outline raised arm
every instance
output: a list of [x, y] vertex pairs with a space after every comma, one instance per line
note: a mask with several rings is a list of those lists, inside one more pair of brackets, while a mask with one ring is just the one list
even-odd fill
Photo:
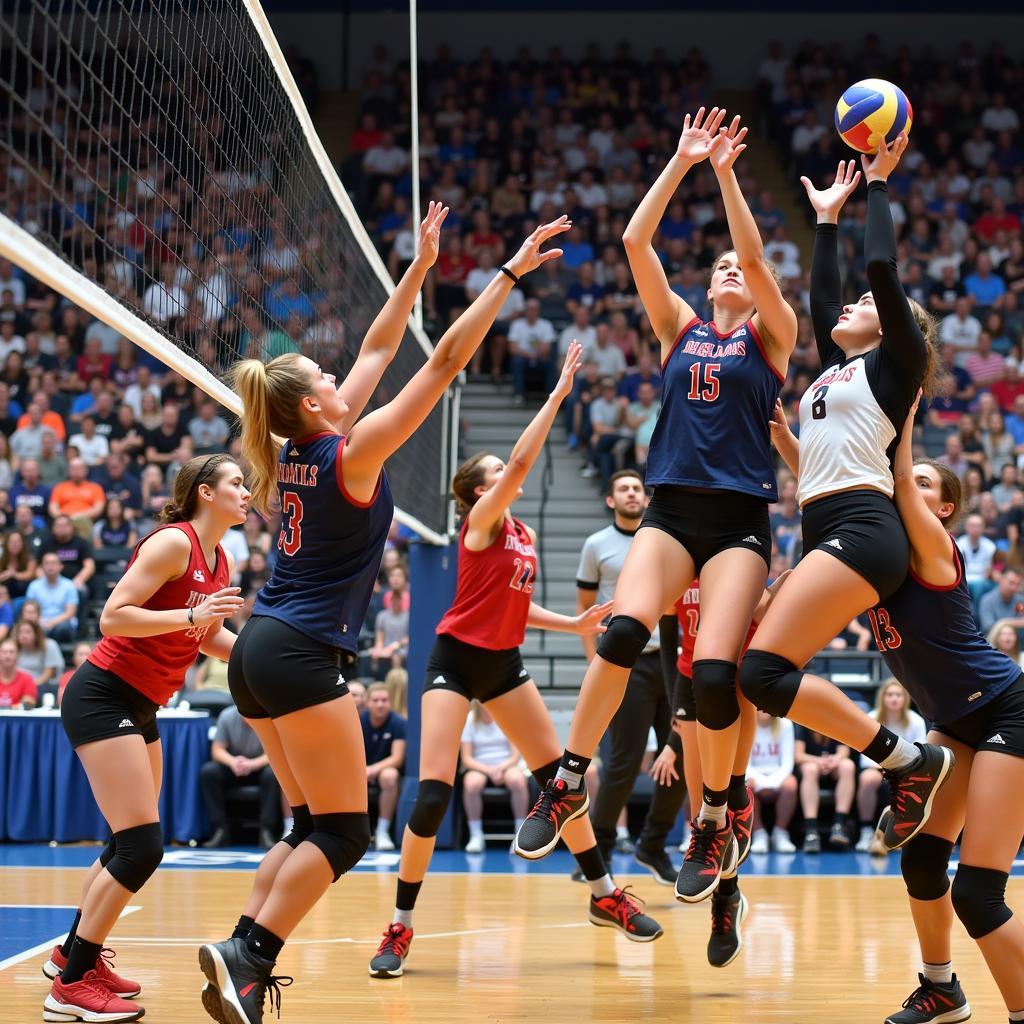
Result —
[[243, 604], [239, 588], [231, 587], [218, 591], [193, 608], [191, 621], [187, 609], [152, 610], [142, 607], [164, 583], [181, 577], [187, 569], [190, 550], [188, 538], [180, 530], [164, 530], [146, 541], [138, 551], [138, 555], [114, 588], [103, 609], [100, 621], [100, 631], [104, 636], [141, 637], [154, 636], [202, 626], [218, 625], [239, 611]]
[[932, 483], [927, 475], [916, 476], [912, 451], [912, 436], [913, 424], [920, 398], [920, 392], [906, 420], [894, 459], [894, 499], [907, 533], [911, 548], [911, 564], [917, 574], [927, 582], [939, 586], [948, 586], [956, 582], [957, 567], [952, 555], [952, 541], [942, 522], [927, 506], [921, 488]]
[[[500, 271], [470, 306], [443, 335], [429, 359], [391, 402], [369, 414], [351, 430], [342, 462], [342, 471], [346, 488], [358, 501], [370, 500], [384, 462], [418, 429], [486, 336], [514, 285], [513, 279]], [[561, 255], [562, 249], [553, 249], [542, 253], [540, 249], [548, 240], [568, 230], [572, 224], [563, 216], [537, 228], [505, 267], [516, 277], [521, 277], [544, 263]]]
[[361, 414], [402, 342], [412, 309], [425, 277], [437, 258], [440, 229], [449, 211], [442, 203], [432, 201], [420, 227], [416, 255], [366, 334], [355, 362], [339, 388], [348, 406], [348, 411], [338, 429], [346, 434]]
[[868, 188], [868, 198], [865, 249], [866, 272], [882, 329], [881, 352], [912, 378], [914, 384], [920, 384], [924, 377], [927, 363], [927, 346], [898, 275], [896, 256], [896, 241], [887, 187], [887, 179], [897, 165], [907, 143], [906, 135], [901, 133], [890, 149], [882, 139], [878, 153], [872, 160], [862, 157]]
[[691, 122], [690, 114], [686, 115], [677, 151], [634, 212], [623, 236], [623, 243], [640, 298], [662, 348], [662, 359], [666, 357], [679, 332], [695, 315], [693, 309], [671, 290], [664, 269], [652, 244], [654, 236], [669, 204], [684, 176], [696, 164], [708, 157], [711, 143], [724, 119], [725, 111], [714, 106], [705, 120], [705, 108], [701, 107]]
[[784, 377], [797, 337], [797, 320], [795, 312], [786, 300], [764, 256], [764, 249], [758, 226], [743, 196], [733, 168], [736, 160], [745, 148], [746, 127], [741, 127], [738, 115], [733, 120], [728, 130], [720, 132], [712, 141], [710, 161], [717, 177], [724, 203], [733, 246], [745, 280], [754, 300], [757, 325], [776, 368]]
[[817, 190], [806, 176], [800, 178], [816, 215], [817, 222], [811, 276], [810, 300], [812, 321], [819, 358], [824, 368], [840, 351], [831, 338], [831, 333], [842, 313], [842, 283], [839, 271], [838, 254], [838, 216], [843, 206], [860, 181], [861, 173], [856, 170], [854, 160], [839, 162], [834, 182], [828, 189]]
[[466, 545], [475, 551], [489, 545], [494, 528], [503, 518], [507, 509], [516, 498], [523, 483], [541, 451], [563, 400], [572, 391], [574, 376], [581, 364], [582, 346], [574, 340], [567, 351], [560, 377], [548, 399], [525, 429], [513, 448], [503, 471], [495, 484], [477, 501], [469, 512]]

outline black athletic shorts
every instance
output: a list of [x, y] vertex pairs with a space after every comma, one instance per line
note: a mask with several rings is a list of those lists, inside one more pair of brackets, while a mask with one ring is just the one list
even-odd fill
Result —
[[276, 718], [344, 696], [349, 693], [345, 678], [355, 676], [356, 655], [317, 641], [279, 619], [267, 616], [252, 616], [244, 626], [233, 647], [228, 664], [228, 681], [231, 694], [242, 717], [253, 719]]
[[67, 685], [61, 704], [61, 721], [72, 747], [76, 748], [84, 744], [126, 735], [140, 735], [148, 745], [160, 740], [156, 717], [158, 705], [118, 676], [87, 661], [73, 673]]
[[880, 492], [862, 489], [839, 493], [809, 502], [802, 510], [803, 558], [812, 550], [824, 551], [849, 566], [874, 588], [883, 602], [904, 583], [909, 567], [909, 544], [903, 524], [893, 502]]
[[980, 708], [949, 724], [935, 724], [934, 729], [957, 740], [976, 751], [990, 751], [1024, 758], [1024, 674], [1002, 693]]
[[744, 548], [754, 551], [764, 559], [767, 569], [770, 565], [772, 543], [767, 501], [752, 496], [730, 491], [704, 491], [669, 485], [657, 485], [640, 524], [641, 528], [654, 527], [670, 535], [684, 548], [694, 561], [699, 575], [705, 564], [722, 551], [733, 548]]
[[424, 694], [434, 690], [447, 690], [460, 694], [468, 700], [476, 699], [483, 703], [501, 696], [530, 681], [529, 673], [525, 667], [518, 647], [501, 650], [490, 650], [466, 643], [449, 635], [437, 635], [427, 663], [423, 690]]
[[676, 720], [696, 722], [696, 704], [692, 678], [677, 672], [673, 692], [673, 715]]

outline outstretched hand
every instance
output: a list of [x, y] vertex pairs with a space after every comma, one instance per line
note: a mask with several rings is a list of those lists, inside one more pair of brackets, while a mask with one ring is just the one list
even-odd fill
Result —
[[607, 627], [603, 624], [603, 620], [611, 613], [613, 602], [609, 601], [601, 604], [595, 604], [575, 617], [576, 631], [580, 636], [590, 636], [604, 633]]
[[710, 161], [716, 174], [720, 175], [731, 169], [739, 156], [747, 146], [743, 141], [748, 131], [747, 127], [741, 127], [740, 117], [736, 114], [728, 128], [720, 128], [718, 133], [711, 141], [709, 147]]
[[880, 142], [877, 152], [870, 160], [868, 155], [862, 155], [861, 159], [865, 177], [868, 182], [877, 181], [886, 181], [898, 164], [908, 144], [908, 137], [905, 132], [901, 132], [894, 141], [890, 148], [883, 136]]
[[572, 392], [575, 375], [582, 363], [583, 347], [575, 338], [570, 344], [567, 350], [560, 377], [551, 395], [561, 401]]
[[796, 439], [788, 422], [781, 400], [777, 398], [773, 411], [773, 415], [769, 422], [770, 435], [773, 442], [778, 447], [777, 441], [783, 441], [789, 438]]
[[701, 106], [691, 121], [691, 115], [687, 114], [684, 119], [683, 131], [680, 136], [677, 148], [677, 155], [691, 163], [697, 163], [707, 158], [711, 152], [711, 142], [717, 136], [727, 110], [713, 107], [705, 120], [705, 107]]
[[449, 212], [449, 208], [440, 202], [431, 201], [428, 206], [428, 210], [419, 228], [416, 254], [416, 258], [430, 267], [435, 263], [439, 252], [439, 240], [441, 227]]
[[833, 185], [821, 190], [815, 188], [809, 178], [803, 176], [799, 179], [804, 187], [811, 205], [818, 215], [819, 222], [828, 223], [836, 223], [840, 211], [861, 180], [861, 172], [856, 169], [855, 160], [839, 161]]
[[541, 225], [526, 239], [518, 252], [505, 265], [518, 277], [530, 272], [549, 260], [557, 258], [562, 255], [563, 249], [556, 248], [541, 252], [539, 248], [550, 239], [571, 229], [572, 223], [564, 214], [554, 221]]

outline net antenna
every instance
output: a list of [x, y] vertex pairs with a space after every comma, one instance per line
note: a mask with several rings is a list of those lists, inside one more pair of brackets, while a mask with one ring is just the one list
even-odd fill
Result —
[[[220, 378], [225, 365], [240, 357], [268, 358], [298, 349], [342, 376], [351, 366], [366, 330], [395, 287], [319, 138], [296, 81], [258, 0], [185, 3], [180, 0], [31, 0], [0, 9], [0, 255], [108, 325], [238, 415], [242, 401]], [[398, 521], [430, 543], [446, 544], [452, 515], [447, 489], [458, 419], [458, 390], [454, 387], [389, 465]], [[429, 357], [432, 345], [412, 317], [404, 341], [368, 408], [388, 402]]]

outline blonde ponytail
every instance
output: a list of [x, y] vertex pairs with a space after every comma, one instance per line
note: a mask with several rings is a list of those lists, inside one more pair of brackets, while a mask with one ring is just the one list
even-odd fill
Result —
[[259, 359], [246, 359], [235, 364], [229, 374], [233, 386], [242, 399], [241, 432], [242, 453], [251, 468], [250, 507], [267, 517], [276, 503], [278, 449], [273, 435], [288, 438], [300, 435], [303, 429], [300, 414], [301, 399], [310, 393], [312, 382], [300, 367], [298, 354], [289, 353], [278, 357], [265, 365]]

